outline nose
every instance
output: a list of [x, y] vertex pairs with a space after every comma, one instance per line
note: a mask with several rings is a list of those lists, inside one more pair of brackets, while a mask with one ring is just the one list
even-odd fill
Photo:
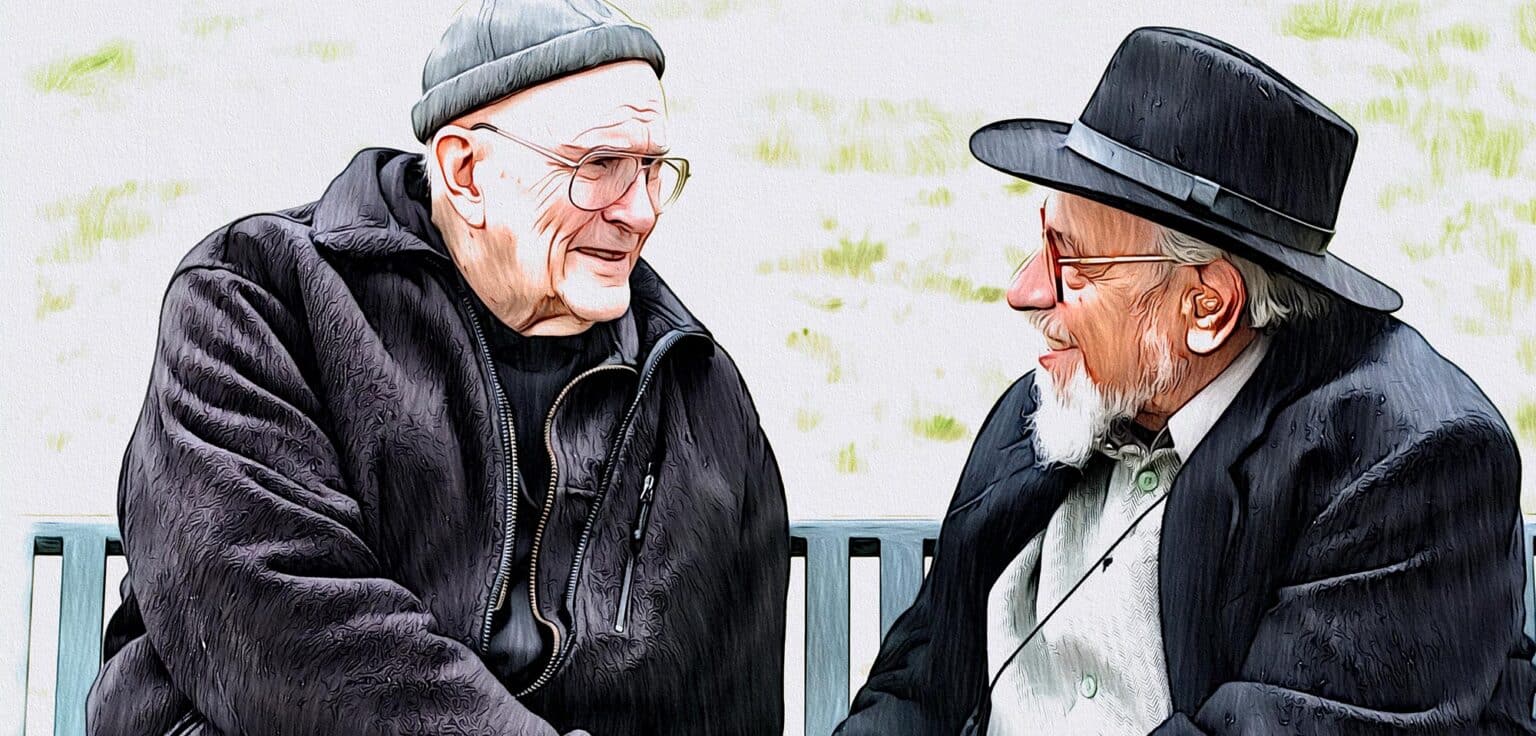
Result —
[[1045, 265], [1045, 259], [1040, 253], [1029, 259], [1015, 276], [1007, 292], [1007, 300], [1010, 307], [1020, 311], [1051, 309], [1057, 305], [1053, 281]]
[[655, 225], [657, 214], [656, 208], [650, 197], [646, 170], [642, 166], [635, 180], [620, 198], [603, 210], [602, 215], [604, 220], [614, 223], [632, 233], [643, 234], [649, 232]]

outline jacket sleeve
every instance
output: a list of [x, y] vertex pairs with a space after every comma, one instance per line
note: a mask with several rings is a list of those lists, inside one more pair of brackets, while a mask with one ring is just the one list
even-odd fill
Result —
[[978, 559], [983, 555], [966, 537], [973, 532], [961, 526], [968, 515], [962, 513], [994, 488], [992, 467], [1007, 453], [1006, 446], [1019, 446], [1020, 393], [1026, 393], [1031, 380], [1027, 375], [994, 406], [973, 446], [945, 516], [930, 569], [913, 604], [891, 625], [867, 680], [853, 700], [849, 715], [833, 733], [842, 736], [896, 736], [958, 733], [986, 687], [985, 613], [980, 609], [990, 583]]
[[[686, 401], [692, 427], [709, 429], [709, 439], [698, 438], [700, 452], [718, 455], [719, 467], [729, 467], [736, 507], [720, 514], [725, 526], [709, 537], [720, 541], [708, 557], [718, 562], [698, 592], [715, 600], [699, 626], [703, 627], [687, 651], [699, 660], [687, 708], [697, 708], [691, 731], [749, 736], [778, 736], [783, 733], [786, 600], [790, 560], [787, 508], [781, 473], [740, 370], [720, 346], [715, 345], [707, 381], [707, 400]], [[714, 462], [706, 456], [699, 459], [707, 466]]]
[[[1521, 640], [1524, 555], [1518, 506], [1519, 460], [1511, 438], [1498, 422], [1479, 418], [1446, 424], [1395, 451], [1343, 485], [1302, 530], [1286, 578], [1274, 591], [1235, 680], [1220, 684], [1195, 713], [1176, 713], [1153, 734], [1363, 734], [1532, 733], [1530, 662], [1510, 656]], [[1514, 706], [1484, 717], [1496, 690]]]
[[721, 733], [777, 735], [783, 733], [785, 625], [790, 553], [786, 502], [780, 472], [767, 439], [754, 423], [753, 475], [746, 480], [741, 520], [740, 545], [735, 556], [734, 614], [727, 614], [727, 619], [749, 612], [735, 621], [734, 664], [728, 671], [739, 672], [742, 681], [722, 692], [722, 702], [736, 701], [734, 721], [726, 724]]
[[147, 634], [174, 684], [217, 733], [370, 733], [555, 734], [555, 730], [515, 700], [468, 647], [440, 633], [429, 610], [413, 593], [388, 578], [360, 532], [359, 500], [350, 494], [321, 403], [304, 378], [302, 317], [254, 282], [224, 269], [192, 268], [174, 278], [164, 301], [160, 337], [146, 402], [125, 459], [119, 496], [124, 546]]

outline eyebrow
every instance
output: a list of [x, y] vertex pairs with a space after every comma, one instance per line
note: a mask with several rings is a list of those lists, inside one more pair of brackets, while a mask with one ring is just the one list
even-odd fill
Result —
[[[1077, 256], [1077, 251], [1080, 250], [1072, 237], [1068, 234], [1046, 223], [1042, 216], [1042, 224], [1045, 231], [1055, 234], [1059, 242], [1064, 246], [1070, 247], [1073, 252], [1066, 254], [1058, 254], [1058, 256], [1073, 257]], [[1058, 202], [1052, 194], [1047, 194], [1041, 205], [1042, 212], [1046, 211], [1053, 202]]]
[[1081, 249], [1073, 236], [1059, 229], [1046, 225], [1046, 229], [1055, 234], [1060, 245], [1069, 250], [1066, 252], [1058, 254], [1064, 257], [1079, 257], [1081, 254]]

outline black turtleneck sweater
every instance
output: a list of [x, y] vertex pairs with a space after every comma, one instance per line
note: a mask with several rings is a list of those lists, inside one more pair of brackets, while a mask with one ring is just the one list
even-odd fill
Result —
[[[529, 337], [521, 335], [494, 316], [475, 295], [469, 300], [483, 329], [499, 381], [509, 403], [516, 445], [516, 501], [518, 505], [506, 604], [493, 614], [491, 644], [484, 658], [488, 666], [509, 689], [517, 690], [535, 676], [549, 647], [548, 634], [533, 618], [528, 589], [530, 581], [529, 559], [541, 509], [550, 485], [550, 457], [545, 438], [545, 425], [556, 396], [578, 374], [610, 357], [618, 341], [613, 323], [599, 323], [581, 334], [565, 337]], [[448, 250], [429, 221], [430, 201], [424, 173], [416, 164], [411, 174], [402, 179], [406, 192], [391, 201], [408, 199], [419, 205], [395, 216], [429, 234], [431, 246], [448, 256]], [[474, 295], [472, 287], [458, 274], [463, 293]]]
[[602, 362], [612, 351], [611, 325], [602, 322], [577, 335], [557, 337], [527, 337], [516, 332], [484, 310], [481, 315], [498, 378], [509, 402], [516, 444], [518, 507], [511, 572], [506, 603], [494, 616], [491, 645], [486, 658], [488, 665], [508, 687], [517, 688], [535, 675], [549, 647], [548, 634], [533, 618], [528, 591], [530, 580], [529, 560], [539, 517], [551, 484], [551, 461], [545, 435], [548, 416], [559, 393], [581, 372]]

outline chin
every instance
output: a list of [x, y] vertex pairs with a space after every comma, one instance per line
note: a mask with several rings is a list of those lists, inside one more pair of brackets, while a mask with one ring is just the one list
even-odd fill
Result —
[[574, 316], [585, 321], [595, 323], [612, 321], [621, 317], [630, 306], [631, 294], [627, 281], [618, 284], [570, 283], [563, 285], [560, 291], [562, 300]]
[[1040, 399], [1031, 418], [1034, 445], [1038, 460], [1046, 464], [1058, 463], [1081, 468], [1091, 457], [1115, 421], [1134, 417], [1143, 403], [1140, 397], [1097, 384], [1090, 377], [1083, 362], [1075, 361], [1061, 367], [1066, 375], [1058, 376], [1056, 370], [1047, 370], [1048, 378], [1037, 373], [1034, 380]]
[[1044, 372], [1050, 375], [1058, 386], [1065, 385], [1077, 371], [1086, 369], [1080, 355], [1058, 356], [1049, 357], [1043, 356], [1037, 359], [1037, 363]]

